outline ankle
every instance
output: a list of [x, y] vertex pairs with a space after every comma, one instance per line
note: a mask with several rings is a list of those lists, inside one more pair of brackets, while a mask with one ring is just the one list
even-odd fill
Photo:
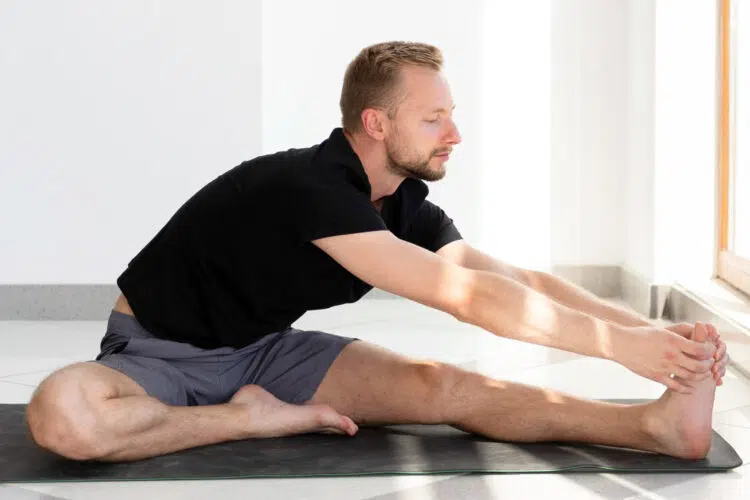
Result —
[[656, 439], [664, 434], [668, 425], [662, 414], [665, 410], [656, 406], [656, 402], [653, 402], [646, 405], [641, 416], [641, 428], [644, 434], [649, 438]]

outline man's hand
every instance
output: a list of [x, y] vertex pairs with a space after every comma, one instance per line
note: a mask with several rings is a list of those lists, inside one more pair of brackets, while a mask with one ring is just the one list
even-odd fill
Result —
[[712, 341], [701, 343], [690, 340], [679, 334], [663, 328], [652, 326], [626, 328], [623, 334], [616, 340], [614, 356], [614, 360], [637, 374], [663, 384], [673, 390], [684, 393], [692, 393], [692, 387], [685, 383], [680, 383], [680, 378], [687, 382], [701, 380], [710, 376], [717, 348]]
[[[726, 372], [726, 366], [729, 360], [726, 344], [722, 341], [718, 332], [715, 327], [711, 324], [706, 323], [705, 325], [708, 331], [709, 340], [711, 340], [717, 348], [714, 358], [715, 363], [712, 369], [713, 375], [717, 385], [723, 385], [723, 377]], [[664, 328], [678, 334], [686, 338], [690, 338], [695, 325], [688, 323], [675, 323]]]

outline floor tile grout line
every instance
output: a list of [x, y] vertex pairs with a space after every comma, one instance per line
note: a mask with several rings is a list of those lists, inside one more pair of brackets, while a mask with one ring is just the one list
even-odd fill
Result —
[[712, 425], [723, 425], [731, 427], [738, 428], [746, 429], [750, 431], [750, 425], [744, 426], [745, 425], [731, 424], [722, 422], [718, 422], [714, 421]]
[[[0, 381], [4, 381], [4, 379], [12, 377], [30, 375], [41, 373], [43, 373], [51, 371], [52, 370], [36, 370], [38, 371], [17, 373], [13, 374], [0, 376]], [[55, 367], [57, 368], [53, 368], [53, 370], [58, 368], [60, 367]]]
[[38, 385], [32, 385], [23, 383], [0, 379], [0, 382], [3, 383], [11, 384], [21, 386], [27, 387], [34, 388], [38, 387]]
[[747, 404], [739, 406], [730, 408], [728, 408], [724, 409], [719, 412], [714, 412], [718, 414], [719, 414], [727, 412], [739, 410], [741, 409], [750, 407], [750, 405]]

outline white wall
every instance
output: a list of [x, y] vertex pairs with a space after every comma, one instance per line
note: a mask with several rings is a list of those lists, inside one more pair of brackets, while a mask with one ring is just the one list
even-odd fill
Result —
[[552, 150], [553, 264], [572, 265], [608, 264], [621, 265], [648, 281], [661, 284], [712, 276], [715, 210], [716, 78], [716, 3], [699, 0], [634, 0], [626, 2], [602, 2], [598, 0], [559, 0], [553, 2], [552, 45]]
[[716, 216], [716, 203], [717, 57], [717, 3], [703, 0], [657, 1], [655, 10], [654, 85], [654, 161], [655, 169], [654, 282], [669, 283], [675, 280], [690, 280], [710, 277], [713, 273], [714, 231]]
[[630, 3], [630, 20], [629, 31], [628, 160], [626, 208], [627, 219], [625, 267], [652, 282], [661, 284], [712, 277], [715, 242], [716, 198], [717, 26], [716, 3], [699, 0], [667, 1], [636, 0]]
[[260, 4], [241, 0], [218, 2], [191, 0], [101, 2], [97, 0], [44, 1], [5, 0], [0, 17], [0, 223], [0, 284], [62, 283], [112, 283], [132, 257], [195, 189], [231, 166], [260, 152], [261, 103], [260, 86]]
[[[482, 45], [479, 129], [480, 155], [476, 171], [480, 189], [472, 196], [478, 210], [478, 233], [470, 241], [485, 251], [518, 265], [537, 268], [548, 267], [551, 259], [551, 229], [555, 215], [550, 196], [552, 170], [550, 161], [551, 37], [550, 29], [552, 2], [545, 0], [526, 2], [494, 2], [487, 0], [481, 26], [483, 41]], [[456, 196], [451, 192], [450, 200]]]
[[551, 101], [552, 193], [552, 265], [620, 265], [624, 259], [625, 238], [622, 228], [625, 220], [623, 187], [627, 166], [628, 66], [627, 62], [628, 22], [628, 2], [603, 2], [599, 0], [559, 0], [553, 2], [552, 33], [552, 97]]
[[266, 152], [318, 143], [339, 123], [338, 98], [345, 66], [364, 45], [388, 39], [419, 40], [442, 47], [464, 141], [451, 159], [446, 179], [431, 185], [432, 199], [444, 207], [471, 243], [506, 260], [531, 267], [558, 265], [624, 265], [650, 280], [670, 280], [710, 253], [710, 236], [690, 243], [687, 231], [705, 230], [712, 217], [712, 126], [713, 2], [690, 1], [498, 0], [380, 2], [376, 10], [341, 0], [244, 2], [240, 0], [101, 3], [94, 0], [36, 3], [6, 1], [0, 21], [0, 170], [0, 214], [0, 283], [111, 283], [135, 253], [195, 189], [242, 160]]
[[654, 275], [654, 205], [655, 200], [654, 181], [654, 3], [650, 0], [632, 0], [630, 4], [628, 24], [628, 55], [626, 63], [628, 67], [627, 126], [627, 160], [626, 177], [624, 185], [625, 195], [624, 268], [649, 281]]
[[[356, 3], [342, 0], [319, 0], [313, 3], [297, 0], [277, 0], [263, 2], [263, 151], [268, 152], [315, 144], [326, 138], [332, 129], [340, 125], [339, 99], [343, 77], [347, 65], [363, 47], [382, 41], [393, 40], [417, 41], [435, 44], [442, 49], [446, 63], [445, 68], [456, 106], [455, 116], [465, 141], [457, 148], [448, 165], [448, 174], [443, 182], [430, 184], [431, 198], [441, 205], [454, 218], [465, 237], [475, 237], [479, 233], [477, 193], [481, 163], [477, 129], [482, 110], [480, 93], [480, 60], [482, 49], [482, 24], [485, 2], [477, 0], [463, 1], [459, 10], [451, 0], [420, 0], [416, 1], [384, 0], [379, 2], [377, 9], [367, 9]], [[511, 51], [507, 48], [501, 54]]]
[[713, 272], [715, 208], [716, 94], [716, 3], [702, 0], [633, 0], [626, 2], [603, 2], [599, 0], [555, 0], [553, 4], [552, 41], [552, 202], [553, 214], [551, 263], [564, 265], [619, 264], [648, 281], [659, 284], [709, 278]]
[[445, 55], [445, 69], [457, 105], [455, 118], [464, 138], [448, 165], [448, 174], [442, 182], [431, 184], [431, 199], [443, 207], [455, 221], [465, 238], [487, 251], [517, 263], [534, 266], [546, 266], [550, 258], [549, 154], [550, 38], [549, 0], [530, 2], [468, 0], [457, 6], [453, 0], [380, 1], [377, 9], [364, 10], [351, 2], [332, 0], [309, 2], [282, 0], [263, 3], [263, 148], [266, 152], [319, 142], [340, 119], [338, 100], [346, 64], [365, 46], [388, 39], [421, 41], [438, 45]]

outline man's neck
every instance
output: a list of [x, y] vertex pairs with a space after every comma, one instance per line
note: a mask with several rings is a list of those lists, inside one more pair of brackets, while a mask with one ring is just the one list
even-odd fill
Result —
[[361, 134], [352, 134], [347, 131], [344, 131], [345, 136], [362, 164], [371, 186], [371, 201], [380, 203], [380, 205], [376, 204], [380, 210], [382, 207], [382, 199], [393, 194], [398, 188], [404, 178], [390, 172], [387, 167], [387, 158], [385, 150], [381, 144]]

